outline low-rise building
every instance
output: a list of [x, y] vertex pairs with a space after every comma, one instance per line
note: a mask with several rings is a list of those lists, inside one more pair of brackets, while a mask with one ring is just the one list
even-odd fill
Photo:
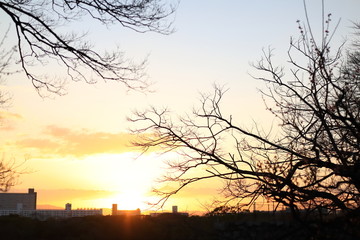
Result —
[[71, 204], [67, 203], [64, 210], [60, 210], [58, 209], [54, 210], [50, 209], [38, 210], [36, 208], [37, 194], [33, 189], [29, 189], [28, 193], [0, 193], [0, 216], [13, 215], [17, 215], [34, 218], [41, 219], [55, 218], [56, 219], [62, 218], [77, 217], [82, 217], [96, 215], [103, 215], [102, 209], [81, 209], [71, 210]]
[[113, 204], [112, 207], [112, 215], [116, 215], [129, 216], [140, 216], [141, 214], [141, 210], [139, 208], [135, 210], [118, 210], [118, 208], [117, 204]]
[[181, 216], [188, 217], [189, 215], [189, 213], [185, 212], [179, 212], [178, 210], [178, 206], [172, 206], [172, 212], [160, 212], [150, 213], [151, 218], [152, 217], [167, 216], [171, 215], [174, 216]]
[[25, 210], [36, 210], [36, 208], [37, 194], [33, 188], [29, 188], [27, 193], [0, 193], [0, 210], [10, 210], [8, 211], [15, 210], [20, 210], [18, 211]]

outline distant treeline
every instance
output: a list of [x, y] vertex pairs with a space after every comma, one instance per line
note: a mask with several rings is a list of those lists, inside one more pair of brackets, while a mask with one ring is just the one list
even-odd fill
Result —
[[166, 215], [157, 217], [141, 216], [130, 217], [120, 216], [96, 216], [77, 218], [71, 218], [59, 220], [51, 219], [44, 221], [17, 216], [8, 216], [0, 217], [0, 239], [11, 240], [20, 240], [18, 239], [30, 240], [34, 239], [39, 240], [49, 239], [56, 240], [119, 240], [123, 239], [146, 240], [203, 240], [244, 239], [248, 240], [255, 239], [330, 239], [360, 239], [360, 218], [355, 218], [350, 220], [340, 218], [328, 220], [324, 222], [314, 222], [302, 223], [287, 219], [272, 221], [260, 215], [243, 215], [231, 215], [200, 217], [196, 216], [192, 217], [187, 217], [172, 215]]

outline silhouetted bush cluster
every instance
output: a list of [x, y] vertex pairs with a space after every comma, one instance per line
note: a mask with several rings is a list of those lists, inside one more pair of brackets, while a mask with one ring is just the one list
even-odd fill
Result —
[[18, 240], [22, 239], [31, 240], [33, 239], [40, 240], [50, 239], [55, 240], [122, 240], [120, 239], [147, 240], [178, 240], [182, 239], [192, 240], [255, 239], [340, 239], [346, 240], [360, 239], [360, 218], [355, 218], [349, 221], [341, 218], [322, 222], [315, 222], [302, 224], [294, 221], [269, 221], [262, 218], [246, 215], [247, 216], [241, 215], [214, 216], [208, 217], [187, 217], [168, 215], [154, 218], [150, 217], [97, 216], [78, 218], [72, 218], [59, 220], [51, 219], [44, 221], [17, 216], [12, 216], [0, 217], [0, 230], [1, 234], [0, 239], [11, 240]]

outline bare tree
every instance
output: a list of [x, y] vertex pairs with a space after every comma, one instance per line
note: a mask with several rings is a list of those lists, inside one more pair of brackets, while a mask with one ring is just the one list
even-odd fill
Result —
[[330, 14], [328, 19], [324, 19], [323, 35], [320, 42], [316, 42], [308, 20], [304, 25], [299, 22], [300, 36], [297, 40], [292, 39], [288, 52], [290, 67], [290, 76], [285, 75], [285, 69], [274, 65], [272, 51], [264, 52], [264, 58], [254, 65], [264, 75], [258, 79], [264, 82], [267, 87], [262, 93], [268, 110], [272, 113], [279, 124], [269, 131], [262, 130], [261, 126], [255, 126], [249, 130], [236, 124], [232, 116], [223, 115], [221, 104], [225, 91], [222, 87], [216, 86], [213, 94], [202, 96], [201, 106], [190, 114], [175, 120], [167, 109], [160, 110], [155, 108], [137, 113], [129, 120], [142, 125], [133, 131], [146, 137], [135, 143], [146, 151], [151, 148], [162, 149], [162, 152], [177, 152], [182, 156], [178, 160], [168, 162], [173, 170], [164, 180], [178, 185], [168, 192], [158, 191], [163, 196], [162, 201], [166, 201], [171, 196], [192, 183], [212, 178], [223, 179], [225, 183], [224, 191], [227, 203], [239, 206], [252, 204], [260, 197], [282, 204], [290, 208], [293, 213], [305, 212], [320, 213], [325, 209], [332, 211], [340, 210], [351, 213], [358, 213], [360, 208], [360, 66], [358, 61], [359, 53], [353, 51], [343, 55], [342, 46], [333, 53], [329, 48], [333, 34], [329, 30]]
[[[4, 89], [3, 90], [3, 85], [7, 76], [15, 72], [11, 70], [11, 66], [13, 63], [13, 56], [16, 52], [16, 48], [14, 47], [7, 49], [8, 48], [3, 48], [4, 42], [8, 35], [8, 30], [0, 40], [0, 109], [8, 107], [11, 101], [11, 97], [9, 93]], [[14, 161], [10, 161], [6, 159], [4, 154], [0, 160], [0, 192], [5, 192], [9, 190], [13, 186], [16, 184], [19, 174], [21, 173], [20, 168], [21, 164], [17, 165]], [[3, 119], [0, 113], [0, 126]]]
[[22, 163], [16, 163], [15, 161], [6, 159], [4, 155], [3, 155], [1, 160], [0, 161], [0, 192], [5, 192], [10, 191], [11, 187], [15, 186], [18, 182], [19, 175], [24, 173], [24, 169], [21, 169]]
[[[38, 90], [45, 89], [59, 94], [63, 93], [63, 84], [66, 78], [76, 81], [80, 80], [92, 83], [100, 79], [123, 82], [130, 89], [141, 89], [147, 86], [146, 81], [142, 78], [143, 74], [144, 63], [134, 64], [123, 57], [123, 52], [116, 50], [110, 53], [99, 54], [89, 42], [85, 41], [85, 34], [72, 32], [64, 33], [62, 27], [73, 22], [89, 20], [97, 21], [105, 25], [119, 24], [124, 27], [139, 32], [153, 31], [158, 33], [167, 34], [171, 32], [171, 23], [166, 20], [174, 11], [174, 7], [161, 0], [124, 0], [120, 1], [84, 0], [7, 0], [0, 2], [0, 10], [9, 17], [16, 34], [17, 48], [21, 67], [34, 86]], [[39, 72], [39, 66], [47, 67], [54, 63], [59, 64], [64, 68], [67, 75], [67, 78], [49, 76], [45, 71]]]

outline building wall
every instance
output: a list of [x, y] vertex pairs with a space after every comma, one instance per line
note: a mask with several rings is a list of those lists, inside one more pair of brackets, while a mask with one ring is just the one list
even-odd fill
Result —
[[113, 204], [112, 207], [112, 215], [133, 216], [140, 216], [141, 214], [141, 210], [139, 208], [135, 210], [118, 210], [118, 208], [117, 204]]
[[140, 216], [141, 214], [141, 210], [139, 209], [135, 209], [137, 210], [116, 210], [118, 211], [114, 214], [113, 215], [129, 216]]
[[35, 189], [29, 189], [28, 193], [0, 193], [0, 210], [36, 210], [36, 205], [37, 193], [33, 190]]
[[0, 193], [0, 216], [12, 215], [13, 214], [22, 216], [35, 218], [42, 219], [54, 218], [56, 219], [60, 218], [77, 217], [82, 217], [96, 215], [103, 215], [102, 209], [83, 209], [71, 210], [71, 204], [67, 203], [65, 206], [65, 210], [36, 210], [36, 204], [37, 194], [33, 189], [29, 189], [28, 193]]
[[0, 216], [14, 215], [18, 215], [28, 217], [35, 218], [43, 220], [44, 219], [52, 218], [57, 219], [75, 217], [81, 217], [97, 215], [102, 215], [102, 209], [91, 209], [89, 210], [24, 210], [20, 211], [14, 210], [0, 210]]

